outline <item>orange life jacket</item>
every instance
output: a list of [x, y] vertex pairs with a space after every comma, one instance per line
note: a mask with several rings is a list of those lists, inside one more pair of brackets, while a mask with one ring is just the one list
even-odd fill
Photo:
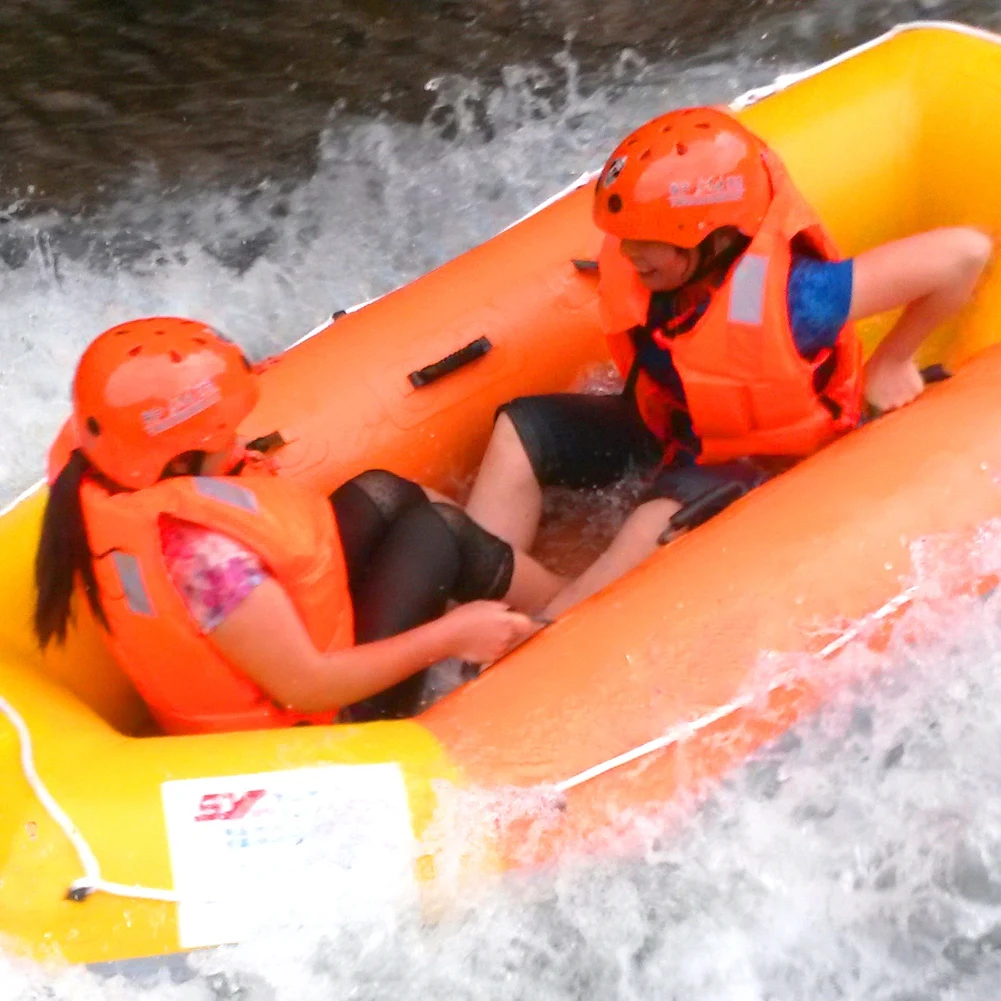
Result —
[[[797, 351], [788, 315], [787, 294], [792, 254], [805, 252], [827, 260], [839, 259], [837, 249], [774, 155], [767, 160], [776, 193], [758, 233], [732, 267], [701, 318], [685, 332], [672, 336], [654, 332], [657, 343], [668, 348], [684, 389], [686, 409], [702, 447], [697, 461], [710, 465], [745, 456], [806, 456], [858, 424], [862, 399], [862, 349], [851, 322], [842, 327], [834, 347], [807, 361]], [[630, 372], [637, 351], [632, 332], [648, 323], [651, 294], [621, 251], [618, 238], [606, 237], [599, 259], [601, 317], [614, 360], [624, 375]], [[644, 421], [659, 438], [670, 445], [672, 418], [680, 403], [642, 370], [635, 384], [636, 401]]]
[[302, 722], [332, 723], [337, 711], [306, 715], [281, 707], [227, 661], [193, 620], [169, 576], [162, 553], [159, 520], [168, 515], [226, 534], [259, 556], [291, 600], [317, 650], [330, 651], [353, 644], [353, 613], [339, 535], [330, 502], [289, 481], [273, 477], [253, 467], [241, 477], [174, 477], [138, 491], [109, 492], [96, 478], [85, 478], [81, 488], [81, 503], [100, 596], [110, 629], [106, 637], [111, 650], [166, 733], [190, 733], [283, 727]]

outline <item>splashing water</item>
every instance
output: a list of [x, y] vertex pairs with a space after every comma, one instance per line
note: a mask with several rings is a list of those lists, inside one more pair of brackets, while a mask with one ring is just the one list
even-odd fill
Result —
[[[916, 647], [898, 640], [887, 672], [846, 689], [833, 703], [728, 779], [694, 815], [669, 812], [648, 830], [642, 857], [583, 861], [486, 885], [464, 906], [454, 906], [436, 924], [409, 910], [376, 923], [290, 930], [240, 947], [183, 957], [128, 975], [50, 969], [0, 956], [0, 997], [20, 1001], [272, 1001], [326, 999], [632, 999], [920, 1001], [995, 998], [1001, 966], [1001, 767], [996, 751], [1001, 713], [1001, 598], [944, 604]], [[322, 137], [318, 169], [304, 184], [272, 181], [241, 191], [175, 189], [162, 193], [156, 176], [140, 176], [97, 216], [32, 215], [11, 203], [0, 234], [4, 324], [0, 332], [0, 401], [8, 431], [0, 444], [0, 482], [7, 500], [41, 475], [44, 448], [68, 410], [68, 383], [79, 352], [98, 331], [135, 315], [169, 312], [201, 317], [231, 334], [258, 356], [282, 348], [336, 309], [387, 291], [485, 239], [601, 160], [621, 134], [669, 104], [721, 101], [828, 53], [831, 17], [862, 16], [846, 3], [775, 24], [784, 55], [728, 44], [716, 63], [652, 65], [627, 52], [597, 90], [584, 88], [568, 55], [547, 71], [513, 66], [497, 90], [454, 78], [434, 80], [435, 107], [422, 127], [336, 116]], [[939, 16], [971, 5], [917, 4]]]
[[504, 86], [486, 92], [477, 83], [455, 78], [432, 80], [436, 101], [423, 127], [336, 116], [321, 138], [317, 171], [305, 184], [270, 180], [241, 191], [174, 189], [162, 193], [155, 175], [139, 175], [117, 201], [87, 218], [31, 214], [15, 201], [1, 217], [0, 259], [3, 263], [5, 331], [0, 332], [0, 380], [8, 432], [0, 446], [0, 482], [8, 499], [36, 480], [42, 469], [42, 452], [67, 410], [67, 389], [78, 353], [101, 330], [137, 315], [165, 313], [196, 316], [219, 327], [257, 355], [280, 349], [338, 309], [389, 291], [492, 236], [587, 170], [595, 169], [620, 135], [670, 104], [721, 101], [774, 78], [771, 65], [737, 68], [723, 62], [682, 70], [650, 65], [628, 52], [610, 72], [612, 84], [585, 93], [569, 55], [558, 56], [549, 70], [508, 67]]
[[844, 693], [725, 782], [693, 818], [668, 811], [642, 857], [567, 863], [551, 871], [505, 878], [429, 924], [413, 911], [374, 924], [291, 930], [243, 946], [191, 955], [126, 978], [73, 970], [56, 972], [0, 959], [0, 986], [12, 1001], [212, 1001], [304, 1001], [333, 998], [417, 1000], [429, 997], [519, 999], [700, 997], [720, 1001], [865, 998], [880, 1001], [994, 998], [1001, 959], [1001, 772], [996, 752], [1001, 672], [1001, 598], [943, 608], [952, 625], [934, 624], [942, 638], [916, 648], [897, 644], [889, 671]]

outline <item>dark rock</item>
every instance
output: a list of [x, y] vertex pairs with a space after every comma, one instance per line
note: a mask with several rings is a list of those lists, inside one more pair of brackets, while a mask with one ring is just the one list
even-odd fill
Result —
[[433, 78], [455, 76], [480, 80], [487, 95], [507, 65], [539, 65], [551, 70], [558, 86], [564, 75], [552, 62], [568, 44], [584, 89], [611, 78], [617, 57], [626, 48], [651, 61], [751, 60], [785, 66], [790, 59], [815, 63], [904, 19], [919, 17], [955, 17], [989, 25], [1000, 19], [996, 6], [983, 0], [946, 0], [932, 5], [915, 0], [887, 0], [872, 6], [840, 0], [614, 0], [396, 0], [182, 0], [157, 4], [139, 0], [35, 0], [31, 3], [0, 4], [0, 139], [3, 145], [0, 200], [28, 196], [32, 205], [77, 210], [116, 196], [140, 168], [167, 188], [181, 183], [250, 186], [265, 178], [307, 177], [314, 167], [319, 136], [334, 109], [422, 122], [437, 98], [425, 85]]

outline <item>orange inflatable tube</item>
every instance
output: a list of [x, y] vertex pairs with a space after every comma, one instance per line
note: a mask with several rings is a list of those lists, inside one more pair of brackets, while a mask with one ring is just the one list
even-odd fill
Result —
[[[318, 890], [329, 905], [343, 899], [324, 879], [358, 877], [371, 896], [390, 872], [418, 881], [453, 868], [532, 864], [574, 851], [607, 849], [632, 819], [686, 799], [780, 733], [858, 667], [869, 668], [890, 623], [914, 606], [995, 586], [1000, 566], [1001, 485], [1001, 273], [996, 267], [957, 322], [936, 333], [920, 363], [941, 362], [956, 373], [912, 404], [837, 441], [668, 546], [412, 721], [177, 737], [151, 736], [144, 706], [117, 669], [84, 611], [68, 646], [41, 657], [30, 635], [31, 569], [44, 495], [36, 492], [3, 514], [0, 639], [0, 937], [18, 951], [90, 961], [156, 954], [242, 938], [246, 919], [270, 906], [257, 881], [269, 877], [295, 906]], [[519, 395], [575, 389], [611, 366], [598, 321], [594, 274], [571, 263], [596, 258], [601, 240], [590, 219], [591, 184], [587, 182], [488, 242], [389, 296], [342, 316], [264, 365], [262, 398], [244, 430], [267, 441], [283, 472], [326, 493], [364, 468], [382, 466], [459, 496], [479, 463], [497, 405]], [[904, 31], [741, 103], [742, 118], [781, 154], [794, 180], [846, 253], [937, 225], [973, 224], [1001, 234], [1001, 201], [983, 190], [1001, 155], [1001, 45], [995, 36], [938, 26]], [[301, 853], [341, 835], [352, 865], [327, 868]], [[327, 804], [333, 821], [310, 828], [310, 812], [288, 808], [303, 800]], [[887, 315], [859, 329], [870, 351], [894, 318]], [[243, 879], [257, 839], [267, 839], [267, 864]]]

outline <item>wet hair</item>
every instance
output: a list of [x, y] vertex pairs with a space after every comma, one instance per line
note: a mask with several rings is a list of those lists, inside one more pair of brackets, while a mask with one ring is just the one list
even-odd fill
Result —
[[[53, 639], [62, 644], [65, 640], [71, 615], [71, 599], [78, 574], [89, 605], [96, 619], [107, 630], [109, 626], [101, 602], [88, 541], [80, 497], [81, 482], [86, 474], [101, 476], [80, 449], [75, 449], [49, 491], [35, 563], [36, 604], [33, 623], [38, 645], [44, 650]], [[205, 451], [191, 451], [175, 457], [166, 465], [160, 478], [183, 475], [199, 475], [206, 458]], [[176, 472], [169, 471], [180, 462], [180, 469]]]
[[180, 454], [168, 461], [161, 473], [160, 479], [167, 479], [178, 476], [197, 476], [201, 475], [208, 453], [202, 450], [191, 450]]
[[740, 230], [732, 226], [716, 228], [702, 240], [697, 248], [700, 256], [699, 263], [695, 272], [689, 282], [702, 278], [711, 271], [718, 268], [727, 269], [743, 254], [751, 243], [751, 239], [743, 234]]
[[[81, 484], [85, 475], [95, 476], [113, 490], [117, 487], [95, 468], [80, 449], [75, 449], [49, 491], [35, 563], [36, 604], [33, 621], [35, 636], [43, 651], [54, 638], [61, 645], [65, 640], [71, 615], [71, 601], [76, 579], [79, 574], [89, 606], [97, 621], [106, 629], [110, 628], [101, 602], [88, 541], [80, 497]], [[161, 478], [200, 475], [208, 453], [200, 450], [193, 450], [174, 457], [164, 467]]]
[[80, 493], [82, 479], [92, 468], [82, 452], [76, 448], [50, 489], [42, 524], [41, 535], [35, 559], [35, 580], [37, 596], [33, 622], [35, 635], [41, 649], [45, 649], [52, 639], [64, 644], [71, 613], [71, 602], [76, 576], [80, 576], [91, 611], [106, 630], [109, 626], [101, 603], [83, 516]]

